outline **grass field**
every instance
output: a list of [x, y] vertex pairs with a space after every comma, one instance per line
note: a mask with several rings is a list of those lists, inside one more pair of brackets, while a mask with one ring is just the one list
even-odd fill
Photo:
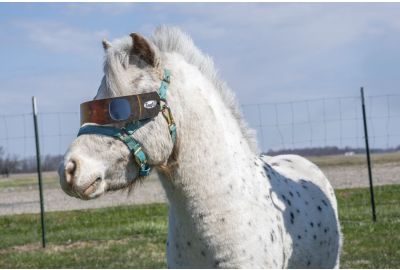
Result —
[[[336, 166], [355, 166], [362, 165], [366, 166], [366, 156], [358, 154], [353, 156], [335, 155], [328, 156], [310, 157], [306, 157], [309, 159], [319, 167]], [[392, 152], [394, 153], [376, 154], [372, 154], [371, 157], [372, 164], [381, 164], [396, 163], [400, 165], [400, 152]]]
[[[14, 174], [9, 178], [0, 178], [0, 189], [11, 188], [38, 188], [38, 179], [36, 173], [27, 173], [25, 174]], [[56, 172], [44, 172], [42, 175], [43, 183], [44, 187], [49, 188], [59, 187], [58, 176]]]
[[[167, 227], [167, 206], [162, 204], [152, 205], [114, 207], [99, 209], [48, 213], [46, 217], [48, 246], [45, 250], [40, 247], [40, 239], [39, 218], [38, 214], [28, 214], [0, 217], [0, 268], [166, 268], [165, 255], [165, 246]], [[371, 216], [368, 201], [368, 191], [364, 189], [337, 190], [340, 208], [340, 213], [345, 241], [342, 254], [342, 268], [400, 268], [400, 207], [398, 201], [400, 190], [400, 186], [383, 186], [377, 188], [378, 214], [378, 223], [371, 222]]]

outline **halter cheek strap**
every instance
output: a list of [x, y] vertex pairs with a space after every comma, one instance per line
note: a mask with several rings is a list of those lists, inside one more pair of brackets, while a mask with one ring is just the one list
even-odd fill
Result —
[[175, 145], [176, 141], [176, 127], [172, 114], [170, 107], [168, 105], [166, 96], [170, 81], [170, 78], [171, 74], [169, 70], [165, 69], [164, 72], [163, 79], [160, 86], [158, 93], [160, 97], [160, 99], [164, 104], [161, 105], [161, 111], [168, 124], [169, 131], [173, 142]]
[[[132, 153], [139, 168], [139, 176], [147, 176], [151, 173], [151, 168], [148, 164], [146, 155], [143, 150], [140, 143], [135, 140], [132, 135], [149, 120], [143, 120], [145, 121], [140, 121], [128, 123], [124, 128], [117, 128], [108, 126], [90, 125], [85, 125], [79, 129], [78, 136], [86, 134], [99, 134], [112, 137], [120, 140], [125, 143], [131, 153]], [[160, 110], [162, 113], [168, 124], [169, 131], [173, 144], [176, 144], [176, 126], [170, 109], [167, 103], [166, 96], [170, 81], [171, 72], [165, 68], [162, 82], [158, 92], [160, 99], [164, 104], [160, 105]]]

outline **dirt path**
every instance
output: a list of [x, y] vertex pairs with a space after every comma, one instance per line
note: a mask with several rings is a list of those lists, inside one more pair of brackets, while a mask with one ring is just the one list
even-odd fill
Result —
[[[369, 186], [368, 170], [366, 165], [353, 165], [349, 166], [331, 166], [321, 167], [321, 169], [330, 181], [335, 189], [352, 188], [361, 187], [365, 187]], [[373, 181], [374, 185], [400, 184], [400, 163], [394, 162], [392, 163], [387, 163], [374, 165], [372, 169], [373, 177]]]
[[[157, 177], [153, 176], [141, 185], [136, 187], [129, 195], [125, 192], [117, 192], [103, 196], [97, 199], [89, 201], [84, 201], [70, 197], [63, 192], [55, 183], [50, 184], [47, 188], [44, 189], [45, 207], [45, 211], [58, 211], [79, 209], [100, 208], [110, 206], [137, 204], [160, 202], [166, 202], [166, 196]], [[0, 216], [5, 215], [25, 213], [38, 213], [40, 208], [39, 203], [39, 195], [36, 186], [30, 186], [23, 188], [6, 188], [0, 189]], [[326, 166], [321, 168], [336, 189], [341, 188], [345, 188], [364, 187], [368, 186], [368, 173], [365, 165], [353, 165], [349, 166]], [[400, 184], [400, 163], [384, 163], [373, 166], [374, 185], [395, 184]], [[23, 177], [28, 177], [28, 174]]]

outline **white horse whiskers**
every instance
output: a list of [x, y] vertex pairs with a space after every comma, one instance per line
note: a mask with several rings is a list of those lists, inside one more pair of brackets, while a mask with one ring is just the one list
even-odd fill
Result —
[[[137, 34], [113, 42], [103, 41], [106, 57], [104, 69], [104, 76], [95, 99], [101, 99], [146, 93], [159, 90], [164, 69], [170, 70], [171, 76], [167, 97], [176, 125], [176, 143], [172, 140], [168, 124], [161, 113], [146, 122], [131, 135], [140, 145], [147, 158], [147, 164], [158, 172], [169, 201], [169, 225], [167, 245], [167, 260], [170, 268], [338, 268], [341, 239], [336, 200], [333, 189], [324, 175], [314, 164], [298, 156], [290, 155], [271, 157], [259, 156], [254, 132], [248, 128], [242, 117], [234, 95], [218, 77], [211, 59], [198, 50], [189, 37], [176, 28], [160, 27], [149, 40]], [[129, 187], [140, 177], [137, 161], [122, 141], [113, 137], [100, 134], [82, 134], [72, 144], [66, 154], [59, 170], [61, 186], [68, 195], [90, 200], [109, 191]], [[113, 125], [119, 128], [127, 123]]]

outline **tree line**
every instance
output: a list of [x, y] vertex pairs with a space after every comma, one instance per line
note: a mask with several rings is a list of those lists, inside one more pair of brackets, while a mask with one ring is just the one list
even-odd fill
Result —
[[[3, 177], [7, 177], [11, 174], [22, 173], [29, 173], [37, 171], [37, 162], [35, 156], [23, 158], [20, 158], [16, 155], [6, 155], [3, 147], [0, 146], [0, 173]], [[57, 170], [59, 165], [63, 158], [63, 155], [46, 155], [42, 157], [42, 162], [41, 166], [43, 171], [53, 171]]]

